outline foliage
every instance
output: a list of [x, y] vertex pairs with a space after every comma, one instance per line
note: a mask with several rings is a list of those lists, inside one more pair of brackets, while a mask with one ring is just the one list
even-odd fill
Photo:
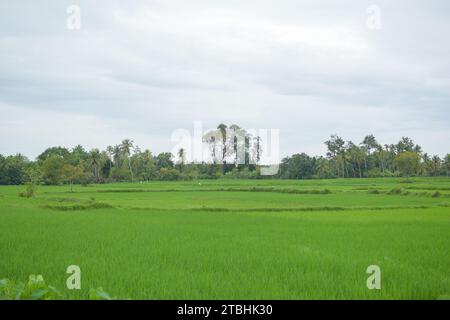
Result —
[[417, 173], [419, 168], [420, 160], [420, 158], [418, 154], [411, 151], [404, 151], [396, 156], [395, 160], [395, 164], [400, 172], [405, 176], [408, 177]]
[[[17, 283], [8, 279], [0, 279], [0, 300], [61, 300], [63, 297], [59, 291], [54, 287], [46, 284], [42, 275], [30, 275], [27, 283], [17, 282]], [[89, 292], [88, 300], [113, 300], [109, 294], [100, 287], [96, 289], [91, 288]]]
[[27, 283], [20, 282], [16, 283], [10, 280], [6, 279], [0, 280], [0, 300], [51, 300], [60, 298], [61, 294], [53, 287], [46, 284], [42, 276], [43, 275], [30, 275]]
[[28, 183], [27, 182], [25, 191], [19, 193], [19, 196], [22, 197], [26, 198], [30, 198], [35, 196], [37, 187], [35, 184], [31, 183]]
[[106, 292], [104, 291], [102, 287], [98, 287], [100, 288], [91, 288], [89, 292], [89, 300], [113, 300], [110, 295]]
[[[410, 177], [410, 183], [404, 185], [403, 178], [356, 178], [316, 180], [262, 179], [228, 179], [188, 181], [98, 184], [69, 193], [66, 186], [40, 186], [41, 194], [30, 202], [16, 196], [20, 186], [0, 186], [0, 239], [0, 269], [8, 279], [20, 279], [31, 270], [37, 270], [45, 276], [46, 282], [60, 289], [64, 299], [89, 299], [89, 287], [102, 287], [114, 295], [139, 299], [435, 299], [449, 295], [450, 262], [448, 229], [450, 198], [450, 177]], [[82, 290], [64, 290], [66, 265], [82, 265]], [[381, 290], [366, 290], [366, 267], [372, 264], [379, 265], [385, 277]], [[99, 209], [87, 206], [91, 202], [109, 204], [112, 208]], [[45, 206], [71, 207], [68, 212]], [[432, 197], [438, 191], [440, 197]]]
[[180, 172], [177, 170], [173, 168], [166, 168], [162, 167], [158, 172], [157, 176], [158, 180], [169, 181], [175, 181], [179, 179], [180, 177]]
[[[42, 183], [49, 185], [70, 184], [71, 188], [73, 184], [105, 183], [135, 181], [145, 182], [159, 180], [175, 181], [201, 179], [218, 179], [223, 177], [233, 179], [272, 179], [274, 176], [261, 176], [260, 172], [263, 150], [261, 137], [252, 135], [236, 124], [229, 125], [221, 124], [215, 129], [204, 134], [203, 141], [209, 148], [211, 162], [196, 163], [187, 161], [187, 151], [183, 148], [179, 149], [176, 155], [165, 151], [154, 156], [150, 150], [142, 150], [130, 139], [125, 139], [117, 146], [108, 146], [105, 150], [93, 149], [89, 151], [78, 145], [70, 150], [63, 147], [52, 147], [45, 150], [34, 162], [21, 155], [4, 157], [0, 155], [0, 185], [15, 185], [24, 184], [33, 180], [33, 184], [38, 185]], [[421, 147], [407, 137], [402, 137], [398, 143], [381, 145], [374, 136], [369, 134], [358, 144], [333, 134], [325, 143], [327, 150], [326, 156], [311, 156], [305, 153], [298, 153], [283, 158], [279, 165], [280, 170], [274, 178], [289, 179], [357, 178], [370, 177], [396, 177], [400, 175], [450, 176], [450, 154], [441, 159], [438, 155], [429, 155], [423, 152]], [[30, 172], [37, 177], [30, 180]]]
[[70, 186], [72, 192], [73, 190], [72, 186], [74, 182], [81, 181], [85, 174], [81, 166], [76, 166], [69, 164], [65, 164], [61, 169], [61, 174], [63, 181], [67, 182], [71, 185]]

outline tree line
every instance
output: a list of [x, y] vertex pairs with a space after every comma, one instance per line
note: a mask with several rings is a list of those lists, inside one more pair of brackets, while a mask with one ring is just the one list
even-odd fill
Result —
[[[203, 138], [203, 142], [208, 144], [211, 155], [211, 161], [198, 162], [186, 162], [186, 151], [181, 147], [175, 155], [169, 152], [163, 152], [155, 155], [149, 150], [142, 150], [129, 138], [114, 146], [109, 146], [104, 150], [94, 149], [87, 151], [80, 144], [71, 149], [63, 147], [51, 147], [42, 152], [33, 162], [20, 154], [8, 156], [0, 156], [0, 185], [16, 185], [29, 183], [53, 185], [64, 184], [79, 184], [160, 180], [164, 181], [230, 178], [254, 179], [261, 178], [300, 179], [325, 178], [347, 178], [413, 176], [450, 176], [450, 153], [442, 159], [438, 155], [431, 156], [409, 138], [404, 136], [397, 144], [381, 145], [373, 135], [368, 135], [358, 144], [351, 141], [346, 141], [338, 135], [333, 135], [325, 143], [328, 152], [323, 156], [310, 156], [305, 153], [296, 154], [282, 159], [277, 174], [273, 176], [262, 176], [259, 162], [263, 151], [260, 136], [253, 137], [237, 125], [227, 126], [221, 123], [217, 129], [206, 133]], [[240, 135], [244, 139], [237, 139]]]
[[442, 159], [437, 155], [431, 156], [422, 150], [422, 147], [415, 143], [409, 137], [402, 137], [397, 144], [380, 144], [373, 134], [369, 134], [358, 144], [351, 141], [346, 141], [338, 135], [332, 135], [329, 140], [324, 142], [327, 148], [326, 156], [312, 157], [304, 153], [294, 155], [282, 159], [280, 167], [280, 178], [295, 179], [322, 178], [346, 178], [416, 176], [450, 176], [450, 153]]

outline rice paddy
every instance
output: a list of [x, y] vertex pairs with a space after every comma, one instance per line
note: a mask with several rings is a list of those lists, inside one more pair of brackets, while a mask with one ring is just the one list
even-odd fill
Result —
[[[450, 292], [450, 178], [416, 178], [409, 181], [397, 179], [271, 180], [216, 180], [181, 182], [160, 182], [78, 186], [71, 192], [69, 186], [40, 186], [35, 197], [27, 199], [18, 196], [24, 186], [0, 186], [0, 277], [23, 281], [31, 274], [42, 274], [46, 281], [60, 290], [64, 298], [77, 299], [84, 298], [91, 287], [102, 287], [114, 297], [136, 299], [449, 299]], [[81, 266], [82, 290], [66, 289], [66, 268], [70, 265]], [[369, 265], [378, 265], [381, 270], [381, 290], [368, 290], [366, 283], [368, 276], [366, 270]]]

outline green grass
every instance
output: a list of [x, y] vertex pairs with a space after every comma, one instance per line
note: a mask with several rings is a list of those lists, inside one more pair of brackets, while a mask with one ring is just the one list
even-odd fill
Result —
[[[232, 180], [101, 185], [82, 187], [77, 185], [71, 194], [68, 186], [39, 187], [37, 197], [28, 199], [17, 196], [25, 187], [0, 187], [0, 278], [9, 278], [18, 281], [27, 279], [29, 274], [42, 274], [48, 283], [58, 288], [65, 298], [86, 298], [90, 288], [102, 287], [113, 296], [121, 298], [144, 299], [438, 299], [450, 296], [450, 179], [440, 178], [435, 179], [423, 178], [406, 183], [401, 179], [348, 179], [295, 181], [283, 180]], [[82, 291], [65, 290], [67, 265], [78, 264], [82, 271]], [[366, 286], [366, 268], [373, 264], [381, 266], [382, 290], [368, 290]]]

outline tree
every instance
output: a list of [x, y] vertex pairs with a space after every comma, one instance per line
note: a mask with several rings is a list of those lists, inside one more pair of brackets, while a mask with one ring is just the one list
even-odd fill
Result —
[[396, 151], [398, 155], [399, 154], [406, 151], [413, 152], [419, 154], [423, 153], [422, 152], [422, 148], [420, 146], [416, 144], [416, 146], [413, 141], [413, 140], [407, 137], [402, 137], [395, 147], [396, 147]]
[[158, 178], [159, 180], [168, 181], [174, 181], [179, 179], [180, 178], [180, 174], [178, 170], [171, 168], [161, 168], [158, 172]]
[[217, 128], [219, 130], [222, 140], [222, 151], [221, 155], [223, 166], [223, 173], [225, 173], [226, 162], [227, 150], [227, 127], [224, 123], [220, 124], [219, 125]]
[[37, 160], [41, 162], [44, 161], [49, 158], [55, 156], [60, 157], [65, 159], [66, 161], [70, 159], [71, 154], [69, 150], [67, 148], [61, 147], [52, 147], [47, 149], [37, 157]]
[[114, 160], [114, 152], [115, 154], [114, 147], [112, 146], [107, 146], [106, 151], [109, 157], [110, 162], [109, 160], [110, 167], [109, 168], [111, 172], [113, 162]]
[[[230, 141], [231, 139], [230, 143], [232, 146], [234, 157], [234, 166], [237, 167], [240, 163], [244, 162], [245, 164], [245, 140], [246, 132], [237, 125], [235, 124], [234, 124], [229, 127]], [[244, 150], [244, 159], [242, 159], [241, 150]]]
[[291, 157], [287, 157], [283, 159], [281, 165], [280, 169], [282, 177], [289, 179], [306, 179], [311, 178], [314, 174], [314, 170], [315, 164], [314, 166], [315, 159], [311, 157], [304, 153], [299, 154], [295, 154]]
[[172, 153], [166, 152], [165, 152], [158, 154], [158, 156], [156, 158], [156, 164], [158, 169], [165, 168], [173, 168], [174, 164], [174, 163], [172, 160], [173, 156]]
[[46, 184], [53, 185], [60, 184], [62, 181], [61, 171], [62, 167], [66, 164], [65, 160], [60, 156], [56, 155], [52, 155], [42, 162], [41, 169], [43, 179]]
[[88, 160], [89, 156], [89, 155], [81, 145], [78, 145], [73, 148], [71, 153], [70, 156], [70, 163], [73, 165], [80, 165], [84, 162]]
[[370, 160], [372, 155], [372, 151], [379, 150], [381, 149], [381, 147], [378, 143], [374, 135], [370, 134], [365, 137], [360, 145], [362, 146], [363, 150], [367, 150], [367, 157], [364, 158], [365, 170], [367, 171], [369, 170], [368, 161], [369, 159], [369, 166], [370, 164]]
[[442, 162], [439, 156], [435, 155], [431, 160], [432, 167], [431, 165], [432, 173], [432, 175], [435, 176], [439, 176], [441, 169], [441, 164]]
[[417, 153], [410, 151], [405, 151], [396, 156], [396, 157], [394, 161], [398, 169], [402, 174], [402, 175], [407, 177], [408, 180], [411, 175], [416, 174], [419, 168], [420, 161], [420, 157]]
[[220, 135], [219, 131], [215, 130], [206, 133], [203, 137], [203, 142], [208, 144], [208, 145], [210, 149], [212, 161], [213, 163], [217, 163], [217, 153], [216, 155], [217, 147], [217, 143], [220, 139]]
[[114, 146], [112, 151], [113, 157], [113, 162], [116, 167], [121, 167], [122, 165], [122, 155], [121, 146], [119, 145], [115, 145], [117, 146]]
[[345, 147], [344, 149], [345, 142], [343, 139], [335, 134], [336, 135], [331, 135], [330, 140], [325, 141], [325, 145], [326, 145], [328, 149], [327, 156], [335, 161], [336, 165], [337, 173], [338, 178], [340, 174], [340, 168], [342, 168], [342, 177], [345, 177], [346, 166]]
[[70, 184], [70, 191], [73, 192], [73, 185], [74, 181], [81, 180], [84, 176], [84, 172], [82, 167], [80, 166], [74, 166], [69, 164], [65, 164], [61, 169], [61, 174], [63, 181], [64, 181]]
[[386, 149], [385, 151], [382, 146], [379, 146], [374, 154], [375, 160], [379, 165], [381, 173], [381, 175], [384, 175], [389, 159], [389, 153]]
[[123, 140], [120, 146], [120, 148], [128, 163], [128, 165], [131, 177], [131, 178], [132, 183], [134, 179], [133, 177], [133, 173], [130, 160], [131, 151], [133, 148], [133, 141], [129, 139], [124, 139], [126, 140]]
[[185, 155], [185, 150], [184, 148], [180, 148], [178, 151], [179, 163], [180, 167], [180, 171], [182, 171], [185, 163], [186, 153]]
[[444, 159], [444, 161], [443, 165], [447, 176], [450, 176], [450, 154], [447, 154]]
[[24, 182], [26, 186], [27, 186], [25, 191], [20, 193], [19, 195], [23, 197], [30, 198], [34, 196], [36, 192], [37, 188], [37, 186], [41, 183], [42, 179], [42, 175], [39, 169], [36, 165], [32, 166], [31, 166], [26, 170], [25, 175]]
[[254, 153], [255, 163], [258, 165], [261, 159], [262, 153], [261, 138], [260, 136], [256, 136], [254, 139]]
[[137, 163], [137, 168], [136, 175], [142, 179], [143, 180], [148, 181], [156, 178], [157, 172], [157, 170], [155, 160], [152, 154], [149, 150], [144, 150], [146, 151], [133, 155], [133, 159], [136, 159]]
[[315, 166], [315, 172], [318, 178], [328, 178], [331, 176], [331, 172], [330, 165], [328, 160], [322, 157], [318, 157], [320, 158], [316, 159]]
[[9, 185], [17, 185], [25, 183], [25, 175], [26, 171], [29, 167], [31, 165], [29, 160], [24, 156], [20, 154], [16, 154], [18, 155], [6, 157], [0, 156], [0, 184]]
[[92, 166], [93, 170], [93, 174], [95, 181], [97, 181], [98, 183], [99, 177], [99, 170], [101, 158], [101, 154], [99, 150], [97, 149], [92, 149], [89, 153], [89, 164]]
[[364, 138], [362, 143], [360, 144], [364, 147], [365, 147], [368, 152], [369, 156], [373, 150], [379, 149], [380, 146], [377, 141], [374, 135], [373, 134], [369, 134], [371, 135], [368, 135]]
[[364, 150], [351, 142], [348, 142], [347, 151], [348, 156], [350, 161], [351, 161], [352, 165], [353, 172], [355, 172], [355, 171], [354, 167], [356, 166], [358, 170], [359, 174], [359, 177], [362, 178], [362, 172], [361, 167], [362, 163], [364, 163], [366, 159], [366, 155]]

